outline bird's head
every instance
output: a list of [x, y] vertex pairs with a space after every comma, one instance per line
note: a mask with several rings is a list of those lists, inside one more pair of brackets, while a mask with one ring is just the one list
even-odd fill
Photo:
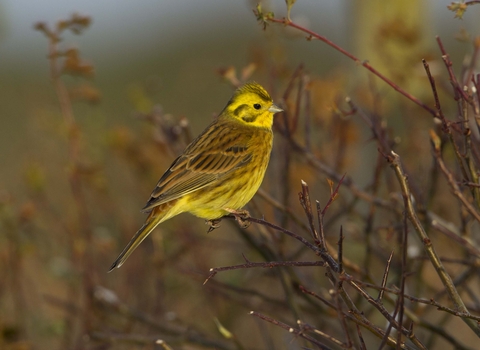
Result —
[[222, 113], [221, 114], [230, 118], [232, 117], [245, 124], [256, 127], [266, 128], [271, 129], [273, 122], [273, 114], [283, 111], [283, 110], [274, 104], [271, 98], [264, 88], [257, 83], [254, 82], [248, 83], [237, 89]]

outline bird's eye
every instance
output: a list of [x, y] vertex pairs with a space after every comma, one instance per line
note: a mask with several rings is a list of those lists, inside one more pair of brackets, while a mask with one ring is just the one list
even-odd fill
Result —
[[257, 103], [252, 106], [257, 110], [259, 110], [261, 107], [261, 105]]

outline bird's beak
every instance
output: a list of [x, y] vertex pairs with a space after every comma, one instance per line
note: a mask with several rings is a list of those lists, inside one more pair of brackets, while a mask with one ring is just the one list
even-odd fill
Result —
[[273, 102], [272, 104], [268, 110], [268, 111], [272, 113], [276, 113], [283, 112], [283, 109], [282, 109], [275, 104]]
[[276, 113], [281, 112], [284, 110], [282, 109], [281, 108], [274, 104], [273, 104], [269, 107], [268, 111], [272, 113]]

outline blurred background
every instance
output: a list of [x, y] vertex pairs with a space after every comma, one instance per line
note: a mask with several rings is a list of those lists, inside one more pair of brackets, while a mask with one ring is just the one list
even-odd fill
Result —
[[[207, 118], [220, 110], [230, 94], [218, 77], [217, 70], [232, 66], [239, 68], [246, 66], [261, 55], [262, 59], [279, 61], [291, 67], [303, 63], [312, 74], [324, 75], [333, 70], [356, 70], [358, 75], [366, 74], [363, 70], [354, 68], [352, 63], [324, 45], [306, 45], [301, 35], [288, 32], [284, 35], [275, 35], [274, 30], [264, 32], [257, 25], [252, 10], [256, 6], [254, 1], [147, 1], [136, 3], [125, 1], [42, 1], [38, 2], [1, 0], [0, 11], [1, 103], [2, 116], [0, 127], [1, 164], [7, 164], [0, 174], [2, 183], [9, 183], [8, 188], [21, 192], [22, 180], [18, 175], [36, 152], [42, 152], [35, 147], [35, 114], [48, 107], [55, 108], [54, 92], [48, 79], [47, 44], [39, 32], [33, 30], [34, 24], [41, 21], [52, 24], [75, 13], [90, 16], [93, 22], [85, 35], [76, 36], [66, 33], [65, 47], [79, 47], [83, 57], [95, 67], [94, 84], [102, 94], [101, 102], [93, 107], [83, 109], [92, 116], [81, 116], [78, 122], [89, 123], [101, 135], [106, 127], [122, 122], [133, 128], [141, 127], [132, 117], [135, 107], [131, 102], [131, 90], [150, 84], [153, 102], [162, 104], [165, 111], [188, 117], [199, 131]], [[352, 1], [326, 1], [302, 0], [295, 5], [294, 18], [356, 54], [360, 59], [373, 60], [367, 55], [372, 48], [363, 42], [376, 39], [371, 33], [374, 22], [382, 18], [382, 6]], [[472, 6], [469, 16], [462, 20], [454, 19], [452, 13], [446, 10], [449, 1], [420, 1], [413, 9], [404, 4], [406, 18], [415, 22], [421, 30], [421, 40], [425, 49], [437, 54], [434, 38], [438, 34], [448, 45], [450, 56], [461, 59], [470, 49], [469, 44], [455, 39], [465, 30], [474, 34], [480, 24], [473, 20], [478, 9]], [[274, 13], [284, 14], [284, 1], [267, 2]]]
[[[295, 349], [299, 346], [288, 333], [254, 319], [246, 313], [253, 307], [263, 308], [264, 295], [246, 294], [232, 296], [231, 286], [255, 286], [281, 303], [285, 291], [272, 281], [277, 275], [254, 269], [229, 272], [215, 277], [222, 286], [212, 281], [202, 286], [210, 267], [243, 263], [242, 252], [254, 261], [264, 259], [232, 221], [223, 222], [221, 228], [207, 235], [203, 220], [184, 214], [160, 226], [119, 270], [105, 274], [112, 262], [145, 219], [140, 211], [159, 177], [192, 137], [198, 134], [226, 104], [237, 79], [258, 80], [286, 108], [295, 106], [295, 99], [281, 98], [299, 65], [309, 82], [313, 153], [339, 173], [345, 173], [361, 187], [369, 186], [378, 155], [367, 126], [357, 119], [345, 121], [337, 115], [348, 95], [363, 109], [384, 116], [411, 172], [423, 175], [430, 165], [428, 128], [434, 126], [430, 116], [371, 76], [366, 70], [323, 43], [305, 40], [305, 36], [281, 25], [268, 25], [265, 32], [252, 12], [257, 2], [244, 0], [228, 1], [155, 0], [127, 1], [0, 0], [0, 348], [23, 349], [157, 348], [148, 337], [166, 336], [178, 348]], [[372, 65], [427, 104], [433, 106], [430, 89], [420, 59], [427, 58], [434, 74], [448, 90], [448, 81], [435, 38], [439, 34], [459, 74], [462, 62], [474, 53], [473, 39], [480, 31], [480, 6], [471, 6], [461, 21], [446, 9], [450, 1], [403, 1], [399, 4], [383, 1], [298, 0], [292, 9], [291, 19], [324, 36]], [[74, 13], [90, 18], [91, 23], [79, 36], [65, 30], [58, 48], [62, 50], [76, 48], [89, 73], [66, 75], [60, 78], [70, 92], [76, 126], [75, 132], [68, 128], [50, 75], [49, 40], [33, 26], [40, 21], [53, 28], [59, 20], [67, 20]], [[286, 176], [282, 171], [286, 143], [277, 137], [269, 172], [263, 184], [264, 191], [302, 215], [297, 196], [302, 178], [311, 185], [312, 198], [326, 200], [330, 191], [325, 176], [301, 160]], [[298, 227], [264, 199], [257, 198], [249, 208], [254, 215], [293, 229]], [[345, 217], [331, 224], [333, 236], [341, 223], [351, 232], [351, 252], [364, 244], [358, 218]], [[281, 19], [287, 14], [284, 0], [269, 0], [261, 4]], [[272, 244], [286, 254], [294, 248], [276, 235]], [[215, 319], [236, 335], [236, 340], [226, 341]], [[77, 163], [72, 165], [70, 149], [73, 138], [79, 144]], [[72, 180], [81, 186], [82, 200], [72, 193]], [[251, 226], [248, 234], [268, 237], [269, 233]], [[105, 305], [125, 305], [125, 309], [108, 309]], [[366, 207], [359, 206], [357, 216], [365, 212]], [[455, 111], [455, 105], [445, 107], [445, 111]], [[424, 179], [420, 176], [417, 183], [421, 189]], [[125, 340], [123, 334], [138, 337]]]

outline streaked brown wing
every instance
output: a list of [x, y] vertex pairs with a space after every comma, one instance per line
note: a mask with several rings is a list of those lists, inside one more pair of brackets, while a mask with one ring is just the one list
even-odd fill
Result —
[[160, 179], [149, 200], [143, 210], [147, 211], [160, 204], [173, 200], [200, 189], [213, 184], [220, 178], [234, 169], [250, 160], [251, 155], [248, 149], [248, 143], [251, 134], [247, 130], [237, 131], [235, 125], [214, 122], [195, 140], [187, 147], [183, 155], [177, 158]]

